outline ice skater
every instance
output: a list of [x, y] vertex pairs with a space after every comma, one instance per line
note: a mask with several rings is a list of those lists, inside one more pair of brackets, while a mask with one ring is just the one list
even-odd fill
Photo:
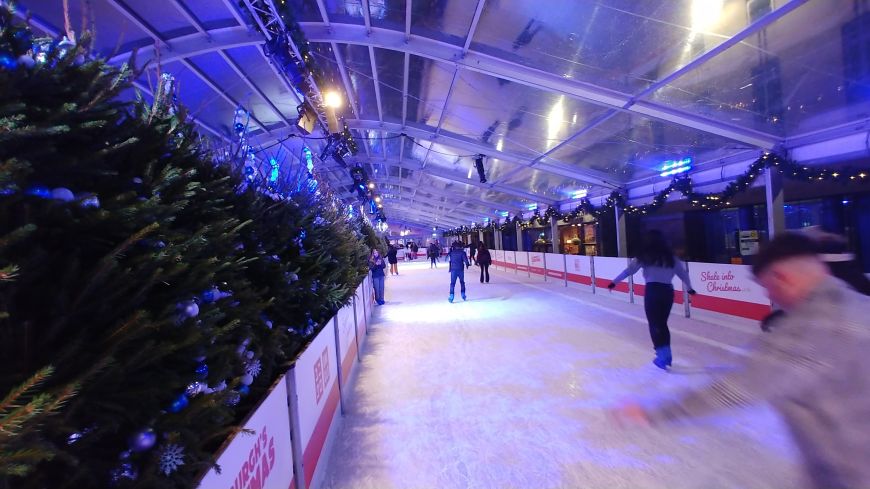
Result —
[[387, 254], [387, 258], [390, 265], [390, 274], [398, 276], [398, 250], [394, 245], [390, 244], [388, 248]]
[[783, 417], [803, 458], [812, 486], [819, 489], [870, 488], [870, 465], [866, 462], [870, 449], [870, 384], [867, 380], [870, 370], [870, 331], [867, 327], [867, 313], [870, 300], [834, 277], [823, 259], [817, 255], [817, 244], [805, 236], [788, 233], [777, 237], [756, 255], [753, 270], [758, 283], [766, 289], [771, 300], [787, 311], [779, 320], [776, 333], [759, 335], [744, 364], [733, 372], [705, 387], [653, 408], [645, 408], [634, 402], [625, 404], [611, 413], [621, 422], [650, 425], [703, 416], [724, 408], [743, 406], [766, 400]]
[[436, 242], [431, 242], [427, 250], [427, 254], [430, 260], [430, 268], [437, 268], [437, 260], [440, 250]]
[[642, 268], [645, 281], [644, 308], [656, 356], [653, 362], [658, 368], [667, 369], [672, 363], [672, 356], [669, 327], [667, 323], [674, 300], [674, 290], [672, 281], [675, 274], [682, 280], [691, 295], [695, 294], [690, 281], [685, 264], [675, 256], [666, 242], [663, 233], [654, 229], [645, 235], [642, 249], [636, 258], [632, 259], [628, 267], [608, 285], [608, 289], [613, 290], [618, 283]]
[[470, 263], [462, 243], [457, 241], [452, 244], [451, 249], [448, 255], [449, 259], [449, 271], [451, 276], [450, 291], [448, 301], [452, 303], [454, 299], [455, 284], [458, 278], [461, 286], [461, 296], [463, 300], [467, 300], [466, 293], [466, 286], [464, 278], [464, 273], [466, 268], [470, 267]]
[[373, 249], [368, 263], [372, 276], [372, 280], [375, 296], [376, 303], [379, 305], [385, 305], [384, 294], [384, 286], [385, 276], [384, 269], [386, 268], [386, 264], [377, 249]]
[[492, 262], [490, 252], [482, 242], [478, 245], [477, 258], [477, 264], [480, 268], [480, 283], [489, 283], [490, 279], [489, 268]]

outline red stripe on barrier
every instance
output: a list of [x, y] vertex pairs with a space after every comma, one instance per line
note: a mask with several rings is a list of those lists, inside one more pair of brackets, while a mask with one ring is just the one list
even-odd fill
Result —
[[529, 272], [529, 267], [526, 265], [516, 265], [516, 269], [519, 271]]
[[338, 382], [334, 382], [327, 399], [308, 444], [304, 450], [303, 458], [306, 486], [309, 487], [313, 478], [316, 467], [321, 457], [326, 440], [339, 400]]
[[[683, 291], [675, 289], [674, 292], [674, 302], [678, 304], [684, 304], [684, 298]], [[645, 296], [645, 284], [634, 284], [634, 294], [637, 296]]]
[[537, 267], [531, 267], [530, 269], [531, 273], [539, 275], [545, 275], [546, 273], [546, 269]]
[[342, 366], [343, 378], [345, 381], [349, 378], [353, 363], [356, 358], [357, 348], [355, 341], [350, 344], [350, 347], [346, 353], [344, 358], [342, 362]]
[[[622, 282], [617, 284], [614, 290], [618, 292], [627, 293], [629, 292], [629, 287], [627, 282]], [[606, 289], [611, 282], [612, 281], [608, 279], [604, 279], [596, 278], [596, 287]]]
[[592, 281], [591, 276], [580, 275], [568, 273], [568, 282], [579, 283], [585, 285], [592, 285]]
[[691, 298], [691, 307], [756, 320], [760, 320], [767, 316], [772, 310], [771, 306], [767, 304], [760, 304], [717, 297], [698, 294]]
[[560, 279], [564, 279], [565, 277], [565, 272], [549, 270], [547, 270], [547, 275], [551, 277], [559, 278]]

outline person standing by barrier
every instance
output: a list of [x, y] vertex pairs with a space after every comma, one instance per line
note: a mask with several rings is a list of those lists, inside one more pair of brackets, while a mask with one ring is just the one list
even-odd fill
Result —
[[470, 267], [470, 263], [463, 245], [458, 241], [454, 242], [448, 255], [449, 259], [449, 271], [451, 276], [450, 291], [448, 301], [452, 303], [454, 299], [455, 284], [458, 278], [461, 286], [461, 296], [463, 300], [467, 300], [466, 293], [466, 287], [464, 277], [464, 273], [466, 268]]
[[430, 260], [430, 268], [437, 268], [437, 258], [440, 252], [436, 242], [431, 242], [427, 250], [427, 255]]
[[820, 489], [870, 488], [870, 465], [866, 462], [870, 449], [870, 383], [867, 379], [870, 372], [870, 331], [867, 327], [867, 313], [870, 300], [831, 275], [829, 268], [817, 253], [817, 244], [807, 237], [794, 233], [786, 233], [775, 238], [756, 255], [753, 272], [759, 284], [766, 289], [771, 300], [787, 311], [779, 321], [776, 333], [758, 336], [743, 365], [706, 387], [689, 393], [651, 409], [645, 409], [635, 402], [627, 403], [611, 412], [617, 421], [644, 425], [670, 422], [704, 416], [725, 408], [740, 407], [761, 401], [768, 401], [787, 425], [800, 452], [813, 487]]
[[372, 280], [375, 296], [376, 303], [380, 305], [384, 305], [384, 290], [385, 272], [386, 264], [377, 249], [373, 249], [368, 263], [372, 276]]
[[388, 247], [387, 256], [388, 262], [390, 265], [390, 274], [398, 276], [398, 265], [397, 267], [398, 259], [398, 250], [394, 245], [390, 244]]
[[476, 263], [476, 253], [477, 247], [473, 242], [468, 244], [470, 259], [472, 263]]
[[650, 335], [654, 346], [656, 356], [653, 362], [658, 368], [667, 369], [672, 363], [672, 353], [670, 343], [670, 334], [667, 322], [674, 302], [674, 290], [672, 281], [675, 274], [683, 281], [690, 295], [695, 295], [685, 264], [676, 257], [660, 231], [654, 230], [646, 234], [641, 252], [630, 262], [629, 266], [608, 285], [608, 289], [613, 290], [619, 282], [642, 269], [646, 283], [644, 297], [644, 309], [648, 322]]
[[477, 254], [477, 263], [481, 270], [480, 279], [480, 283], [489, 283], [490, 279], [489, 268], [492, 262], [491, 255], [489, 251], [483, 243], [481, 242], [478, 247]]

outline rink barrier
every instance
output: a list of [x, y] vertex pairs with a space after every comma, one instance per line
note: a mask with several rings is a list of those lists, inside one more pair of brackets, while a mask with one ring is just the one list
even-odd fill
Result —
[[240, 432], [227, 439], [218, 452], [216, 459], [221, 471], [212, 468], [203, 475], [198, 485], [202, 489], [221, 487], [246, 487], [305, 489], [320, 487], [324, 480], [328, 454], [335, 439], [347, 401], [346, 396], [355, 381], [372, 316], [373, 284], [368, 275], [357, 288], [350, 302], [331, 318], [293, 363], [289, 370], [273, 384], [265, 397], [242, 424], [243, 429], [252, 431], [255, 436]]
[[[768, 315], [772, 310], [771, 304], [763, 289], [753, 279], [750, 266], [744, 265], [715, 264], [699, 262], [687, 262], [686, 266], [691, 282], [698, 294], [691, 298], [678, 277], [673, 279], [675, 308], [682, 309], [685, 317], [691, 317], [694, 312], [718, 314], [742, 319], [759, 320]], [[490, 250], [495, 258], [494, 265], [506, 271], [512, 270], [516, 273], [525, 272], [529, 275], [543, 275], [545, 279], [562, 279], [566, 286], [573, 285], [593, 293], [608, 292], [607, 286], [629, 263], [629, 258], [557, 254], [548, 253], [542, 254], [543, 270], [539, 267], [536, 253]], [[610, 295], [631, 302], [642, 302], [647, 287], [641, 271], [620, 283]]]

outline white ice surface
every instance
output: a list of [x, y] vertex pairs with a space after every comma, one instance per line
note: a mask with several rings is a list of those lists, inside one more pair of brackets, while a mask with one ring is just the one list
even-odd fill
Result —
[[350, 405], [332, 452], [322, 489], [461, 488], [698, 488], [791, 488], [805, 485], [791, 439], [774, 412], [765, 406], [725, 412], [698, 422], [659, 429], [618, 429], [607, 418], [605, 409], [629, 398], [654, 403], [689, 387], [702, 385], [717, 373], [733, 367], [745, 353], [741, 347], [759, 332], [753, 323], [708, 323], [679, 317], [675, 308], [671, 323], [676, 368], [668, 374], [651, 365], [652, 351], [642, 307], [565, 286], [563, 282], [493, 271], [491, 284], [479, 284], [476, 266], [466, 272], [469, 301], [455, 303], [447, 303], [449, 276], [442, 261], [436, 271], [421, 262], [400, 264], [400, 277], [386, 277], [386, 305], [376, 308], [359, 375], [348, 397]]

